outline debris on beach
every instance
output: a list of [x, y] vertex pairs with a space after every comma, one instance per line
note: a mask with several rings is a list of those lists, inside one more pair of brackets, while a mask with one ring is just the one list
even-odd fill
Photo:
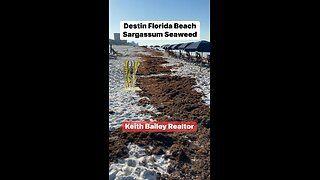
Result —
[[[192, 64], [192, 63], [169, 57], [167, 53], [153, 49], [141, 47], [113, 46], [117, 51], [123, 52], [125, 57], [109, 60], [109, 132], [109, 179], [204, 179], [210, 179], [210, 69], [203, 68], [200, 72], [200, 67]], [[198, 131], [195, 133], [145, 133], [141, 132], [131, 133], [122, 133], [120, 128], [121, 124], [124, 120], [137, 121], [151, 120], [150, 119], [157, 121], [198, 121]], [[142, 90], [138, 92], [126, 92], [120, 90], [124, 87], [123, 73], [123, 64], [124, 58], [134, 59], [141, 57], [141, 63], [137, 72], [137, 80], [136, 85]]]

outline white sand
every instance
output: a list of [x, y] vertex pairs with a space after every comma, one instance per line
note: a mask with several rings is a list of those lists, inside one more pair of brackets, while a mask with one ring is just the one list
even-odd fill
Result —
[[[151, 55], [141, 47], [123, 46], [112, 46], [117, 51], [123, 54], [123, 57], [119, 57], [116, 59], [109, 59], [109, 109], [115, 112], [114, 114], [109, 114], [109, 130], [113, 130], [120, 127], [122, 122], [125, 120], [136, 121], [141, 121], [147, 119], [151, 119], [151, 115], [138, 114], [139, 111], [144, 110], [148, 110], [156, 113], [160, 113], [151, 105], [147, 105], [146, 107], [138, 106], [137, 103], [141, 98], [136, 92], [128, 91], [123, 91], [124, 86], [123, 67], [123, 63], [125, 59], [132, 60], [137, 60], [137, 53], [142, 54]], [[140, 180], [147, 179], [152, 180], [156, 179], [156, 173], [165, 174], [169, 165], [169, 161], [164, 159], [164, 155], [158, 156], [153, 155], [148, 157], [145, 153], [145, 149], [133, 144], [128, 144], [129, 154], [129, 158], [123, 159], [119, 159], [117, 163], [112, 163], [109, 168], [109, 179], [113, 180]], [[178, 59], [168, 57], [166, 52], [166, 61], [170, 62], [162, 65], [169, 66], [182, 63], [184, 66], [171, 69], [174, 73], [171, 75], [186, 76], [195, 77], [197, 84], [194, 89], [205, 94], [202, 98], [206, 104], [210, 105], [210, 69], [202, 67], [200, 72], [200, 67], [191, 63]], [[146, 165], [139, 165], [143, 161], [147, 161]], [[153, 76], [160, 76], [158, 75], [150, 75]]]
[[[111, 164], [109, 168], [109, 179], [112, 180], [128, 179], [137, 180], [156, 180], [156, 173], [166, 174], [167, 169], [169, 165], [169, 160], [165, 160], [164, 157], [166, 155], [155, 155], [147, 156], [144, 148], [138, 146], [133, 144], [128, 144], [129, 153], [129, 157], [124, 159], [119, 159], [117, 163]], [[143, 164], [142, 162], [147, 162]]]
[[204, 93], [204, 95], [202, 99], [206, 105], [207, 104], [210, 108], [210, 68], [205, 67], [201, 67], [201, 71], [199, 66], [198, 66], [192, 63], [184, 61], [184, 60], [173, 58], [166, 55], [167, 59], [165, 60], [170, 63], [166, 63], [162, 66], [167, 66], [178, 65], [182, 62], [183, 66], [172, 69], [173, 73], [171, 75], [186, 76], [192, 77], [196, 79], [197, 84], [198, 85], [194, 86], [195, 90], [199, 92]]
[[143, 49], [141, 47], [123, 46], [112, 46], [115, 50], [124, 55], [124, 57], [119, 57], [116, 59], [109, 59], [109, 109], [115, 112], [114, 114], [109, 114], [109, 130], [113, 130], [120, 127], [122, 122], [126, 120], [133, 121], [140, 121], [152, 118], [152, 116], [150, 115], [139, 114], [140, 111], [145, 110], [151, 111], [157, 113], [159, 112], [152, 105], [148, 105], [144, 107], [136, 105], [141, 98], [136, 92], [130, 91], [124, 91], [124, 76], [123, 71], [124, 60], [128, 59], [129, 60], [136, 60], [137, 58], [136, 53]]

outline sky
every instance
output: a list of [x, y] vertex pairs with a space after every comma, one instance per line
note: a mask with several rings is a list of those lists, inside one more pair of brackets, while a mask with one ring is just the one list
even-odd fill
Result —
[[[200, 21], [200, 40], [205, 40], [210, 41], [210, 0], [109, 0], [109, 38], [114, 39], [113, 33], [120, 33], [120, 21], [176, 21]], [[134, 40], [141, 45], [158, 45], [191, 42], [190, 40], [177, 40], [173, 41], [165, 40]], [[132, 40], [127, 40], [130, 42]]]

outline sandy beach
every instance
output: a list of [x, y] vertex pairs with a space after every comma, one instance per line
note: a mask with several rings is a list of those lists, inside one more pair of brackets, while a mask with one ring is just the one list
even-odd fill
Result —
[[[169, 56], [167, 52], [149, 48], [128, 46], [113, 46], [114, 49], [121, 54], [115, 59], [109, 59], [109, 179], [210, 179], [210, 68], [200, 66]], [[151, 119], [157, 121], [194, 121], [198, 122], [198, 131], [195, 133], [144, 133], [140, 132], [132, 133], [122, 133], [120, 128], [121, 124], [124, 120], [137, 121], [148, 121]], [[137, 72], [137, 80], [136, 85], [141, 91], [124, 91], [123, 63], [126, 60], [135, 60], [139, 59], [141, 62]]]

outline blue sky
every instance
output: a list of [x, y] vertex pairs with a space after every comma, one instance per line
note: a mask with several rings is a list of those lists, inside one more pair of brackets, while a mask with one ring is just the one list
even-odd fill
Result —
[[[119, 25], [120, 27], [120, 21], [175, 21], [173, 20], [182, 21], [200, 21], [200, 32], [201, 30], [200, 40], [205, 40], [210, 41], [210, 0], [109, 0], [109, 38], [114, 39], [113, 33], [120, 32]], [[184, 42], [191, 42], [187, 40], [177, 41], [159, 40], [155, 41], [145, 40], [141, 40], [139, 41], [134, 41], [139, 43], [139, 45], [157, 45], [177, 43]]]

